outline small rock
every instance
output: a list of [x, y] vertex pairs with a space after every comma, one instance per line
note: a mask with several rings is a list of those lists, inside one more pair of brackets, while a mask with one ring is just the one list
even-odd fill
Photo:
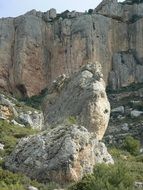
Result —
[[[14, 115], [16, 118], [18, 115], [18, 114], [15, 108], [14, 109], [15, 104], [13, 103], [4, 96], [5, 95], [0, 94], [0, 104], [7, 107]], [[15, 99], [12, 100], [15, 101]]]
[[124, 114], [125, 110], [124, 106], [118, 106], [120, 107], [115, 107], [117, 108], [112, 109], [111, 113], [119, 113]]
[[143, 113], [142, 111], [134, 110], [132, 111], [131, 112], [131, 117], [138, 117], [142, 115]]
[[67, 13], [68, 18], [74, 18], [79, 15], [78, 14], [76, 11], [72, 11], [72, 12]]
[[122, 123], [122, 130], [127, 131], [129, 130], [128, 123], [124, 123], [123, 125]]
[[141, 148], [140, 151], [140, 153], [143, 153], [143, 148]]
[[0, 116], [0, 120], [7, 120], [7, 118], [1, 115]]
[[20, 121], [24, 123], [26, 125], [30, 124], [29, 125], [31, 126], [33, 124], [31, 118], [29, 114], [27, 114], [21, 113], [19, 116]]
[[28, 189], [29, 190], [37, 190], [39, 189], [33, 186], [29, 186]]
[[25, 125], [29, 125], [33, 128], [38, 129], [42, 129], [43, 125], [43, 115], [40, 111], [40, 113], [36, 113], [34, 111], [33, 113], [30, 111], [26, 112], [28, 113], [21, 113], [19, 114], [19, 118], [22, 123], [23, 124]]
[[56, 11], [57, 10], [53, 8], [49, 10], [49, 18], [52, 19], [56, 18], [57, 14]]
[[21, 127], [25, 127], [25, 125], [23, 124], [18, 123], [18, 122], [13, 119], [12, 121], [11, 119], [11, 123], [15, 125], [17, 125]]
[[32, 113], [32, 111], [27, 111], [27, 112], [30, 116]]
[[140, 188], [138, 189], [143, 188], [143, 182], [135, 182], [135, 184], [134, 184], [136, 188]]
[[0, 150], [4, 150], [4, 144], [0, 143]]
[[126, 118], [125, 117], [121, 115], [118, 115], [117, 118], [118, 120], [122, 120]]

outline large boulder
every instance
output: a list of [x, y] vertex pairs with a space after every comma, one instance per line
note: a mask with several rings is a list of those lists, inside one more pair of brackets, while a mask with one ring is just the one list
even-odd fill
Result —
[[101, 72], [101, 65], [98, 63], [94, 64], [90, 63], [85, 66], [78, 72], [74, 74], [71, 78], [67, 79], [64, 75], [54, 82], [52, 89], [49, 93], [44, 102], [43, 110], [44, 110], [45, 125], [47, 129], [48, 128], [53, 127], [53, 124], [58, 124], [62, 123], [70, 118], [74, 118], [75, 122], [84, 126], [91, 132], [96, 133], [97, 139], [101, 140], [104, 134], [108, 124], [110, 113], [110, 106], [105, 90], [105, 84], [103, 80], [103, 76]]
[[93, 134], [89, 133], [86, 128], [80, 126], [74, 125], [61, 125], [57, 126], [49, 131], [45, 131], [39, 134], [25, 138], [21, 139], [15, 149], [6, 161], [5, 165], [7, 169], [16, 172], [20, 172], [24, 173], [30, 177], [38, 180], [43, 182], [54, 181], [60, 183], [64, 183], [76, 181], [82, 178], [86, 174], [92, 172], [95, 164], [104, 162], [108, 164], [110, 163], [112, 164], [114, 163], [111, 156], [108, 153], [105, 145], [94, 138]]

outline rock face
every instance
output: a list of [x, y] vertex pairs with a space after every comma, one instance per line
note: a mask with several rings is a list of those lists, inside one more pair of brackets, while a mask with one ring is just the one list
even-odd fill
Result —
[[18, 96], [30, 96], [38, 94], [60, 75], [64, 73], [69, 76], [89, 61], [93, 62], [97, 61], [101, 63], [106, 84], [113, 88], [118, 88], [129, 85], [134, 82], [143, 82], [143, 78], [141, 74], [143, 70], [142, 50], [143, 46], [142, 30], [143, 26], [143, 3], [118, 3], [117, 0], [105, 0], [91, 13], [81, 13], [65, 11], [63, 14], [56, 14], [56, 10], [52, 9], [44, 13], [33, 10], [22, 16], [15, 18], [4, 18], [0, 19], [0, 87], [5, 90], [15, 93]]
[[78, 180], [82, 178], [84, 174], [91, 173], [95, 164], [104, 162], [113, 164], [114, 163], [111, 157], [108, 153], [106, 148], [104, 144], [100, 142], [91, 135], [87, 130], [87, 129], [81, 126], [73, 125], [60, 125], [49, 131], [45, 131], [37, 135], [21, 139], [19, 143], [13, 152], [10, 156], [6, 161], [5, 166], [12, 171], [17, 171], [22, 172], [26, 174], [32, 178], [43, 182], [54, 181], [60, 183], [66, 183]]
[[[8, 169], [15, 172], [20, 172], [24, 173], [33, 179], [36, 179], [43, 182], [53, 181], [62, 184], [78, 181], [86, 174], [92, 173], [94, 166], [98, 163], [102, 163], [113, 164], [114, 162], [111, 156], [107, 151], [107, 149], [103, 143], [99, 141], [103, 136], [107, 127], [110, 113], [110, 107], [105, 90], [105, 84], [103, 80], [103, 76], [101, 73], [101, 66], [99, 63], [93, 64], [90, 63], [85, 66], [78, 72], [73, 74], [72, 77], [68, 78], [64, 75], [61, 76], [54, 82], [44, 103], [44, 108], [45, 126], [46, 130], [38, 134], [21, 139], [10, 156], [6, 159], [5, 166]], [[31, 119], [24, 114], [20, 116], [28, 122]], [[84, 124], [84, 128], [82, 124]]]
[[108, 124], [110, 113], [110, 106], [105, 90], [105, 84], [103, 80], [103, 76], [101, 72], [101, 65], [98, 63], [94, 64], [90, 63], [85, 66], [78, 72], [74, 74], [69, 78], [62, 76], [56, 81], [55, 80], [51, 89], [51, 94], [50, 91], [43, 104], [44, 115], [45, 121], [45, 128], [49, 128], [56, 124], [63, 123], [71, 118], [75, 119], [75, 122], [84, 126], [91, 132], [96, 133], [97, 139], [101, 140], [104, 134]]

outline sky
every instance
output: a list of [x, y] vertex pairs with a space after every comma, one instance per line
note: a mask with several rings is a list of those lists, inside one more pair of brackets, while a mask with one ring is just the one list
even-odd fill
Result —
[[23, 14], [33, 9], [44, 12], [50, 9], [50, 8], [54, 8], [56, 9], [58, 13], [60, 13], [66, 10], [70, 10], [71, 11], [73, 10], [85, 12], [83, 11], [87, 10], [91, 8], [93, 9], [103, 0], [0, 0], [0, 17], [15, 17]]

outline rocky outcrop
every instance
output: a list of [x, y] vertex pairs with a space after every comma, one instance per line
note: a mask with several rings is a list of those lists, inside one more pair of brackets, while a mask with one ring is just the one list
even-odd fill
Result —
[[54, 181], [60, 183], [67, 183], [79, 180], [86, 174], [92, 172], [95, 164], [104, 162], [113, 164], [114, 163], [111, 157], [108, 153], [106, 148], [104, 144], [95, 139], [93, 135], [88, 132], [87, 129], [81, 126], [73, 125], [60, 125], [49, 131], [45, 131], [37, 135], [21, 139], [19, 143], [13, 152], [10, 156], [6, 161], [5, 166], [12, 171], [16, 171], [24, 173], [31, 177], [32, 179], [36, 179], [43, 182]]
[[[106, 84], [115, 88], [119, 88], [122, 86], [129, 85], [133, 82], [143, 82], [143, 78], [140, 74], [142, 71], [142, 43], [143, 11], [143, 3], [118, 3], [117, 0], [105, 0], [91, 13], [81, 13], [65, 11], [63, 14], [56, 14], [56, 10], [52, 9], [44, 13], [33, 10], [22, 16], [15, 18], [4, 18], [0, 19], [0, 87], [8, 92], [12, 92], [18, 96], [32, 96], [41, 92], [41, 90], [48, 86], [60, 75], [64, 73], [69, 76], [89, 61], [93, 62], [97, 61], [101, 63]], [[129, 52], [130, 50], [135, 52], [136, 60], [131, 53], [124, 55], [124, 52]], [[121, 65], [120, 59], [123, 54], [125, 65]], [[136, 70], [137, 71], [133, 71], [129, 64], [130, 60]], [[119, 74], [125, 68], [124, 76]], [[119, 62], [120, 67], [116, 66]], [[115, 75], [117, 71], [117, 78]]]
[[22, 103], [17, 100], [16, 99], [6, 95], [0, 94], [0, 120], [7, 120], [8, 122], [21, 127], [26, 127], [28, 126], [34, 128], [32, 129], [36, 129], [41, 130], [43, 127], [43, 120], [44, 122], [43, 113], [39, 110], [37, 110], [28, 106], [25, 105], [24, 102]]
[[[69, 78], [64, 75], [60, 76], [57, 80], [55, 80], [43, 104], [44, 108], [45, 126], [46, 130], [38, 134], [21, 139], [10, 156], [6, 159], [5, 166], [8, 169], [15, 172], [20, 172], [24, 173], [33, 179], [37, 179], [38, 181], [45, 182], [53, 181], [62, 184], [69, 183], [80, 180], [84, 175], [92, 173], [95, 165], [99, 163], [113, 164], [114, 162], [111, 156], [107, 151], [107, 149], [103, 143], [99, 141], [103, 136], [107, 127], [110, 113], [110, 107], [105, 90], [105, 85], [101, 71], [101, 66], [99, 63], [93, 64], [90, 63], [83, 67], [79, 72], [75, 73]], [[23, 114], [21, 117], [26, 118], [26, 121], [30, 119]]]
[[106, 130], [108, 123], [110, 115], [110, 107], [105, 90], [105, 84], [103, 80], [103, 76], [101, 72], [101, 65], [98, 63], [93, 64], [91, 63], [83, 67], [82, 67], [80, 71], [71, 76], [71, 78], [66, 78], [65, 76], [61, 76], [58, 80], [54, 82], [52, 87], [44, 101], [43, 106], [45, 122], [45, 127], [48, 128], [53, 127], [53, 124], [57, 124], [66, 122], [66, 120], [70, 120], [70, 118], [74, 118], [75, 122], [84, 126], [91, 132], [96, 133], [97, 139], [101, 140]]

